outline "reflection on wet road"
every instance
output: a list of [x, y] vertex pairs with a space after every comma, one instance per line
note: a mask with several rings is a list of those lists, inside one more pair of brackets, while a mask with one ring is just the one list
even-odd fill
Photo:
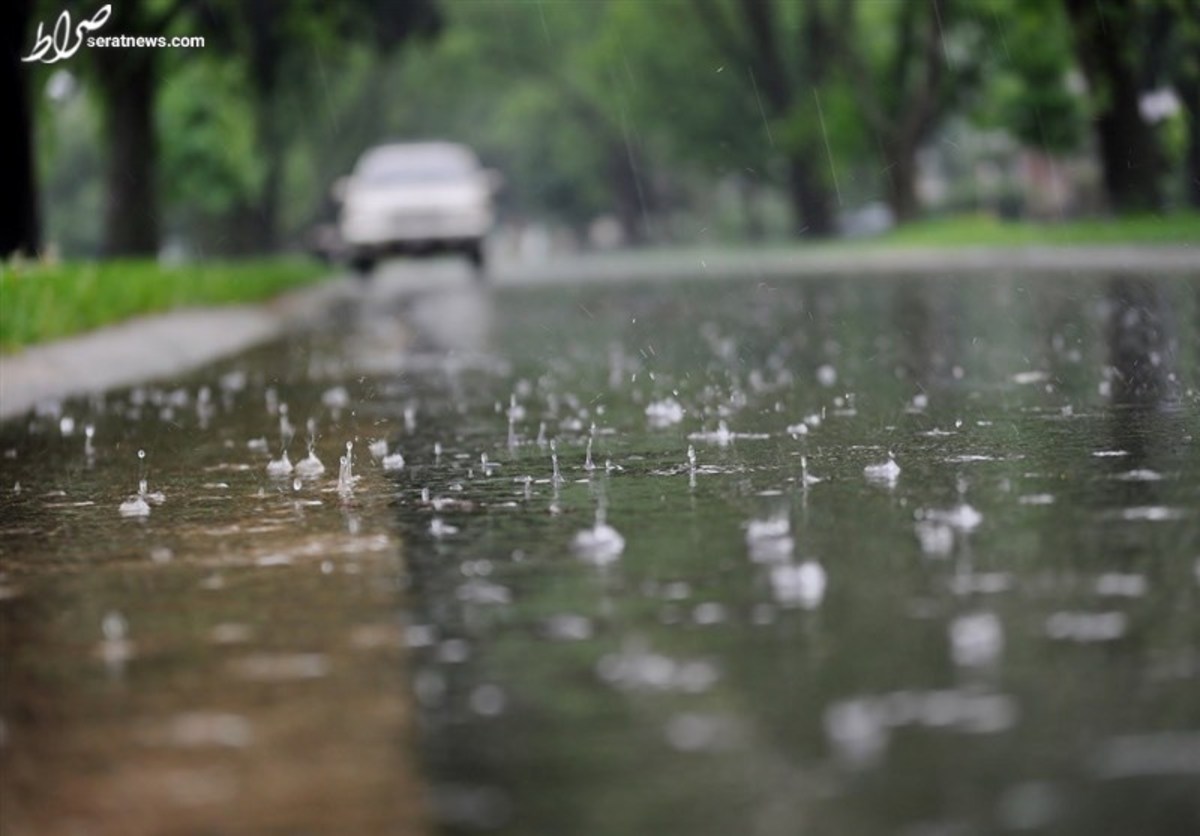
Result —
[[1200, 401], [1200, 286], [1193, 278], [993, 276], [497, 288], [428, 283], [391, 302], [376, 291], [346, 302], [319, 328], [172, 383], [47, 407], [2, 429], [3, 544], [0, 553], [0, 821], [7, 832], [246, 832], [759, 833], [1194, 832], [1200, 820]]

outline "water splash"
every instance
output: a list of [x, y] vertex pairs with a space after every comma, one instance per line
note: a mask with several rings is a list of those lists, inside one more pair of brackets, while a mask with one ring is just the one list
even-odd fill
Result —
[[150, 492], [148, 488], [148, 482], [146, 470], [146, 454], [144, 449], [138, 449], [139, 467], [139, 481], [137, 494], [131, 496], [119, 505], [118, 510], [122, 517], [143, 518], [149, 516], [151, 508], [151, 503], [156, 505], [164, 503], [166, 496], [161, 492]]
[[820, 483], [822, 479], [809, 473], [807, 462], [807, 456], [801, 455], [801, 485], [805, 487]]
[[727, 446], [737, 440], [762, 440], [770, 437], [765, 433], [736, 433], [731, 431], [724, 420], [720, 420], [716, 431], [701, 431], [692, 433], [687, 436], [690, 441], [697, 441], [717, 444], [722, 447]]
[[135, 654], [134, 644], [128, 639], [128, 623], [122, 614], [116, 611], [108, 611], [101, 621], [102, 639], [96, 651], [105, 664], [111, 674], [118, 675], [123, 672], [124, 666]]
[[815, 561], [807, 560], [798, 564], [790, 563], [774, 566], [769, 575], [772, 591], [777, 601], [784, 607], [797, 607], [807, 610], [816, 609], [823, 601], [827, 585], [827, 576], [823, 567]]
[[279, 403], [279, 427], [281, 446], [286, 449], [290, 444], [294, 436], [295, 430], [288, 417], [289, 411], [287, 403]]
[[314, 419], [310, 418], [307, 423], [308, 437], [308, 445], [307, 456], [295, 465], [295, 472], [300, 476], [307, 479], [316, 479], [325, 473], [325, 467], [316, 455], [314, 450], [316, 441], [316, 424]]
[[352, 493], [355, 480], [353, 473], [353, 441], [346, 441], [346, 452], [344, 456], [340, 457], [339, 462], [338, 490], [340, 494], [347, 495]]
[[992, 612], [980, 612], [960, 616], [951, 623], [949, 631], [952, 658], [957, 665], [964, 667], [979, 667], [991, 665], [1000, 658], [1004, 645], [1004, 631], [999, 618]]
[[404, 469], [406, 465], [405, 459], [401, 451], [396, 450], [383, 456], [381, 462], [382, 466], [385, 471], [396, 471]]
[[552, 465], [552, 483], [556, 486], [560, 485], [563, 481], [560, 472], [557, 451], [557, 445], [556, 440], [551, 440], [550, 445]]
[[281, 478], [286, 477], [292, 474], [294, 469], [285, 449], [279, 459], [273, 459], [268, 462], [266, 469], [267, 474], [272, 477]]
[[151, 514], [151, 509], [149, 505], [140, 494], [129, 497], [119, 505], [118, 509], [121, 516], [131, 518], [140, 518], [147, 517]]
[[591, 563], [602, 566], [610, 564], [620, 556], [625, 546], [625, 539], [616, 529], [606, 523], [605, 503], [601, 502], [597, 509], [594, 526], [577, 532], [572, 541], [572, 549], [576, 556]]
[[891, 487], [895, 485], [902, 469], [896, 462], [893, 452], [889, 450], [887, 462], [880, 464], [873, 464], [865, 467], [863, 473], [867, 481]]
[[455, 534], [459, 531], [458, 527], [446, 523], [438, 517], [432, 519], [429, 530], [431, 535], [439, 539], [450, 535]]
[[766, 519], [750, 520], [745, 527], [745, 539], [751, 560], [760, 563], [776, 563], [788, 561], [792, 558], [795, 543], [790, 533], [790, 522], [786, 515], [779, 515]]

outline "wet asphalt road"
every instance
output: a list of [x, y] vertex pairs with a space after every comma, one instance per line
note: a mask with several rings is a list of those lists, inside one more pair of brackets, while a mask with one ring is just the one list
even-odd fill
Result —
[[[178, 379], [44, 407], [1, 428], [0, 659], [0, 824], [5, 833], [788, 833], [1195, 832], [1200, 816], [1200, 502], [1200, 282], [1186, 274], [1033, 275], [1015, 269], [957, 275], [759, 277], [477, 285], [454, 263], [398, 268], [338, 302], [316, 326]], [[325, 472], [281, 474], [312, 451]]]

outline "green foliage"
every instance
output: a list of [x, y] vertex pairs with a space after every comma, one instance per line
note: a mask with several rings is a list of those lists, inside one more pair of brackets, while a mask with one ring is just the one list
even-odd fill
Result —
[[[75, 93], [55, 101], [46, 96], [42, 101], [36, 128], [36, 143], [38, 147], [38, 172], [43, 206], [49, 209], [45, 216], [44, 239], [67, 253], [93, 255], [99, 252], [104, 198], [100, 174], [102, 155], [95, 138], [99, 130], [100, 113], [91, 98]], [[54, 74], [47, 73], [45, 78], [36, 78], [35, 90], [46, 90]], [[70, 75], [61, 75], [55, 80], [65, 88], [77, 83], [69, 81]]]
[[214, 216], [229, 212], [252, 196], [261, 186], [264, 171], [256, 154], [252, 105], [247, 99], [237, 64], [213, 60], [197, 60], [180, 67], [162, 88], [158, 122], [162, 143], [164, 196], [170, 204], [189, 208], [194, 214]]
[[[282, 241], [296, 242], [316, 219], [332, 215], [329, 187], [367, 146], [390, 139], [446, 138], [468, 143], [507, 178], [501, 208], [517, 219], [543, 218], [581, 228], [599, 214], [675, 213], [656, 229], [705, 228], [740, 211], [750, 218], [756, 204], [782, 205], [798, 162], [828, 192], [837, 178], [843, 209], [891, 195], [899, 162], [945, 138], [951, 121], [1012, 134], [1023, 144], [1054, 154], [1079, 153], [1104, 91], [1084, 92], [1062, 0], [939, 0], [872, 2], [766, 0], [789, 94], [783, 103], [772, 94], [746, 23], [744, 0], [596, 0], [565, 2], [450, 0], [400, 3], [244, 0], [186, 0], [168, 30], [173, 34], [204, 34], [210, 45], [202, 51], [162, 50], [158, 115], [162, 200], [171, 230], [194, 251], [232, 251], [235, 234], [274, 203]], [[50, 235], [69, 253], [96, 253], [102, 209], [96, 92], [85, 61], [79, 61], [85, 95], [47, 108], [39, 130]], [[1172, 13], [1153, 84], [1200, 76], [1200, 25], [1195, 0], [1098, 0], [1105, 15]], [[1179, 166], [1196, 121], [1185, 113], [1157, 129], [1162, 143]], [[177, 0], [128, 0], [140, 18], [159, 18]], [[1149, 49], [1142, 33], [1131, 49]]]
[[1066, 153], [1079, 148], [1085, 134], [1086, 102], [1080, 92], [1071, 88], [1072, 73], [1079, 79], [1072, 57], [1071, 31], [1060, 4], [1039, 2], [1035, 0], [1007, 0], [991, 5], [988, 22], [991, 42], [998, 45], [988, 78], [988, 88], [975, 112], [976, 120], [989, 127], [1003, 127], [1023, 143], [1051, 153]]
[[300, 259], [274, 259], [231, 263], [216, 262], [169, 266], [141, 260], [116, 260], [97, 262], [73, 262], [50, 266], [24, 262], [0, 266], [0, 349], [7, 351], [26, 345], [63, 337], [136, 316], [187, 306], [225, 305], [257, 301], [315, 281], [329, 273], [322, 265]]

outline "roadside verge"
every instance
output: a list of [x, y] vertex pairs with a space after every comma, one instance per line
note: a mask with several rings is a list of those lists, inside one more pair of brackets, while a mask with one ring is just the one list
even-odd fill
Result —
[[214, 308], [189, 308], [130, 320], [81, 335], [31, 347], [14, 354], [0, 357], [0, 420], [22, 414], [42, 402], [109, 389], [176, 374], [238, 352], [279, 335], [296, 324], [312, 319], [327, 307], [328, 303], [352, 289], [352, 279], [342, 278], [288, 293], [266, 303]]

